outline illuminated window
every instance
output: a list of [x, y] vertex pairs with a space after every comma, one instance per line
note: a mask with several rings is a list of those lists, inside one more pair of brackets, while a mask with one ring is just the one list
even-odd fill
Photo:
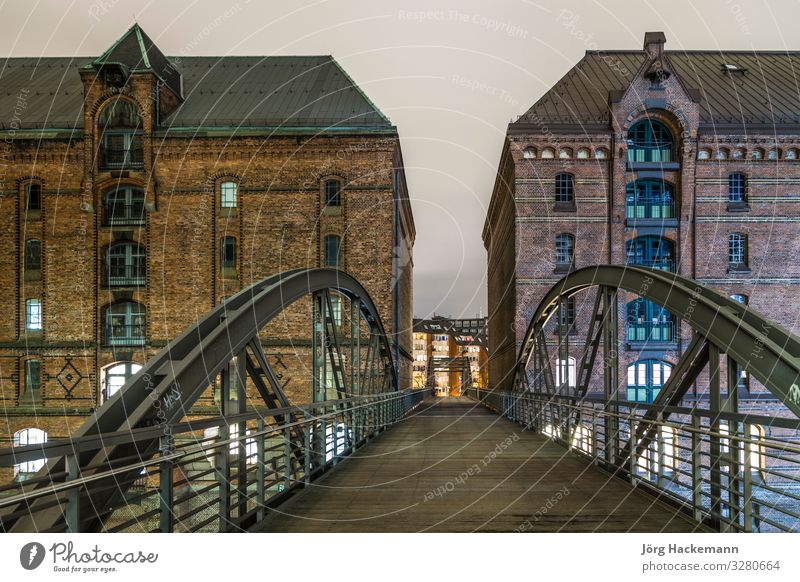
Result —
[[142, 366], [133, 362], [119, 362], [106, 367], [101, 372], [101, 404], [109, 399], [120, 390], [127, 380], [140, 370]]
[[221, 198], [221, 208], [236, 208], [238, 204], [237, 198], [238, 192], [238, 183], [230, 181], [221, 182], [220, 188]]
[[541, 158], [544, 159], [551, 159], [555, 158], [555, 151], [553, 148], [547, 147], [542, 150], [542, 153]]
[[[46, 443], [48, 438], [46, 432], [37, 428], [25, 428], [13, 434], [13, 447], [20, 447]], [[45, 458], [26, 461], [14, 465], [13, 471], [15, 476], [19, 479], [23, 479], [41, 469], [46, 462]]]
[[33, 331], [42, 331], [42, 308], [40, 299], [28, 299], [26, 302], [26, 330]]
[[528, 147], [523, 150], [523, 158], [526, 159], [532, 159], [536, 158], [536, 148], [532, 147]]

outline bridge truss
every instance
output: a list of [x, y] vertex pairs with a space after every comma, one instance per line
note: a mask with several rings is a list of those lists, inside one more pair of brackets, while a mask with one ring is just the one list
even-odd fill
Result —
[[[0, 467], [46, 458], [46, 466], [30, 480], [0, 486], [0, 522], [4, 531], [164, 531], [243, 531], [264, 517], [266, 512], [400, 418], [420, 401], [422, 393], [400, 390], [388, 338], [373, 301], [359, 282], [340, 270], [312, 269], [286, 272], [264, 279], [226, 300], [162, 349], [87, 421], [70, 439], [0, 451]], [[266, 326], [303, 298], [310, 298], [311, 367], [306, 372], [312, 403], [300, 407], [290, 402], [264, 352], [260, 335]], [[212, 387], [219, 389], [219, 415], [199, 417], [191, 408]], [[343, 325], [342, 309], [349, 303], [349, 319]]]
[[[693, 281], [668, 272], [625, 266], [597, 266], [576, 270], [561, 280], [544, 297], [532, 317], [521, 345], [514, 373], [513, 392], [490, 392], [478, 396], [491, 408], [558, 441], [596, 463], [688, 511], [700, 522], [722, 531], [800, 531], [800, 421], [800, 339], [747, 306]], [[669, 310], [692, 329], [670, 375], [652, 404], [631, 402], [620, 395], [626, 380], [620, 381], [618, 296], [627, 292], [651, 300]], [[555, 350], [544, 328], [578, 294], [595, 294], [584, 339], [579, 343], [557, 316]], [[769, 393], [762, 395], [785, 406], [786, 414], [772, 416], [740, 410], [738, 383], [743, 372], [760, 382]], [[691, 387], [697, 388], [698, 380], [704, 387], [699, 400], [705, 403], [688, 409], [680, 406]], [[574, 380], [570, 381], [569, 353], [577, 353]]]

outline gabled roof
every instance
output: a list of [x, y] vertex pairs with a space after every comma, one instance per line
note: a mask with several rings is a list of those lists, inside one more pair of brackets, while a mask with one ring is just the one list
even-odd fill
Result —
[[[744, 126], [749, 125], [787, 125], [800, 124], [800, 52], [678, 51], [665, 51], [667, 61], [684, 86], [696, 91], [700, 98], [701, 124], [709, 126], [720, 125]], [[646, 51], [589, 51], [572, 69], [512, 125], [530, 123], [586, 126], [609, 124], [609, 94], [623, 92], [648, 58]], [[725, 64], [736, 64], [740, 72], [731, 72], [724, 69]]]
[[130, 71], [139, 70], [149, 70], [155, 73], [177, 96], [181, 97], [181, 82], [180, 75], [173, 65], [137, 23], [136, 23], [104, 53], [92, 62], [93, 66], [98, 67], [108, 64], [121, 65]]
[[[162, 54], [137, 24], [100, 57], [10, 58], [0, 61], [0, 110], [13, 112], [21, 91], [25, 91], [25, 108], [14, 122], [19, 129], [73, 129], [83, 131], [83, 87], [79, 71], [109, 65], [119, 66], [129, 70], [152, 70], [180, 96], [181, 82], [183, 100], [160, 124], [160, 128], [279, 128], [290, 132], [302, 129], [314, 132], [331, 130], [380, 131], [394, 130], [392, 124], [369, 99], [331, 56], [282, 56], [168, 57]], [[11, 116], [0, 117], [0, 129], [11, 127]]]

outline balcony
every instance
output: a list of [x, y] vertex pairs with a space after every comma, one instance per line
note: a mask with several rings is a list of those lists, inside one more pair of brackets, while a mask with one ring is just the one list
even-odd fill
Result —
[[114, 324], [106, 326], [105, 335], [105, 344], [109, 346], [137, 346], [145, 344], [145, 327], [143, 323], [141, 324]]
[[116, 266], [109, 269], [106, 278], [106, 285], [110, 287], [119, 286], [141, 286], [145, 285], [146, 275], [144, 265], [125, 265], [123, 266]]
[[105, 226], [137, 226], [145, 224], [145, 213], [144, 202], [139, 203], [127, 204], [110, 204], [105, 207]]
[[672, 258], [664, 258], [666, 259], [639, 260], [628, 262], [630, 266], [638, 266], [655, 269], [671, 272], [675, 272], [675, 264]]
[[141, 168], [143, 165], [143, 149], [141, 135], [132, 133], [114, 133], [110, 134], [106, 133], [103, 137], [101, 152], [100, 163], [102, 168], [107, 169]]
[[655, 163], [660, 164], [673, 162], [672, 149], [671, 144], [665, 144], [657, 146], [629, 144], [628, 155], [628, 164], [651, 163]]
[[675, 321], [647, 322], [631, 322], [629, 321], [627, 325], [627, 343], [670, 343], [675, 341]]

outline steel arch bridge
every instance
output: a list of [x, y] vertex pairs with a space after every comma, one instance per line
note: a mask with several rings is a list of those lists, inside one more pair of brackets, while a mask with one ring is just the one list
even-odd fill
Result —
[[[388, 338], [376, 307], [363, 286], [349, 274], [335, 269], [310, 269], [285, 272], [269, 277], [230, 297], [159, 351], [67, 441], [0, 451], [0, 466], [46, 456], [48, 464], [32, 479], [25, 481], [20, 493], [2, 500], [0, 518], [5, 531], [89, 531], [121, 529], [131, 521], [118, 517], [117, 510], [131, 503], [131, 490], [144, 478], [159, 478], [158, 498], [152, 510], [133, 520], [154, 523], [153, 530], [172, 531], [176, 523], [190, 522], [189, 529], [202, 530], [216, 520], [220, 531], [241, 530], [257, 520], [267, 506], [322, 471], [407, 412], [419, 398], [400, 389]], [[308, 406], [292, 406], [262, 348], [258, 333], [292, 304], [310, 295], [312, 307], [310, 326], [312, 364], [308, 376], [313, 402]], [[176, 490], [190, 488], [210, 476], [213, 481], [201, 488], [220, 497], [211, 519], [196, 507], [180, 515]], [[186, 421], [199, 397], [215, 383], [221, 387], [222, 415], [217, 419]], [[332, 300], [334, 294], [350, 301], [349, 332], [341, 333]], [[204, 475], [177, 474], [177, 466], [201, 462], [209, 454], [215, 457]], [[263, 407], [248, 411], [245, 387], [249, 381], [263, 401]], [[206, 439], [194, 435], [205, 428], [218, 432], [220, 438]], [[271, 464], [248, 463], [258, 455]], [[269, 474], [280, 472], [285, 476], [272, 480]], [[147, 501], [134, 496], [134, 503]], [[175, 443], [182, 436], [184, 445]]]
[[[800, 434], [797, 419], [739, 413], [737, 383], [743, 370], [757, 380], [796, 417], [800, 416], [800, 338], [749, 307], [692, 280], [664, 271], [640, 267], [601, 265], [575, 270], [553, 286], [538, 305], [526, 330], [515, 365], [512, 393], [493, 392], [481, 397], [489, 407], [584, 454], [634, 483], [647, 482], [659, 496], [666, 492], [688, 506], [695, 518], [725, 531], [753, 531], [753, 523], [763, 521], [782, 530], [789, 520], [793, 529], [800, 525], [800, 497], [787, 492], [789, 506], [773, 507], [771, 500], [759, 500], [759, 488], [777, 493], [762, 477], [771, 471], [766, 467], [753, 467], [771, 456], [792, 463], [792, 475], [777, 474], [790, 483], [800, 483], [800, 459], [781, 458], [781, 452], [800, 453], [793, 442]], [[661, 305], [690, 327], [692, 335], [652, 404], [632, 403], [620, 397], [619, 358], [618, 294], [628, 292]], [[570, 332], [558, 316], [555, 321], [556, 349], [551, 354], [544, 329], [578, 292], [595, 293], [584, 342], [576, 360], [574, 386], [569, 377]], [[705, 369], [708, 383], [708, 409], [679, 408], [684, 397]], [[755, 439], [751, 426], [767, 426], [789, 436], [778, 444]], [[763, 506], [777, 510], [781, 523], [755, 517], [755, 508]], [[686, 483], [675, 482], [682, 455], [688, 458]], [[599, 375], [603, 385], [602, 398], [589, 388]], [[685, 448], [677, 443], [682, 436], [690, 444]]]

